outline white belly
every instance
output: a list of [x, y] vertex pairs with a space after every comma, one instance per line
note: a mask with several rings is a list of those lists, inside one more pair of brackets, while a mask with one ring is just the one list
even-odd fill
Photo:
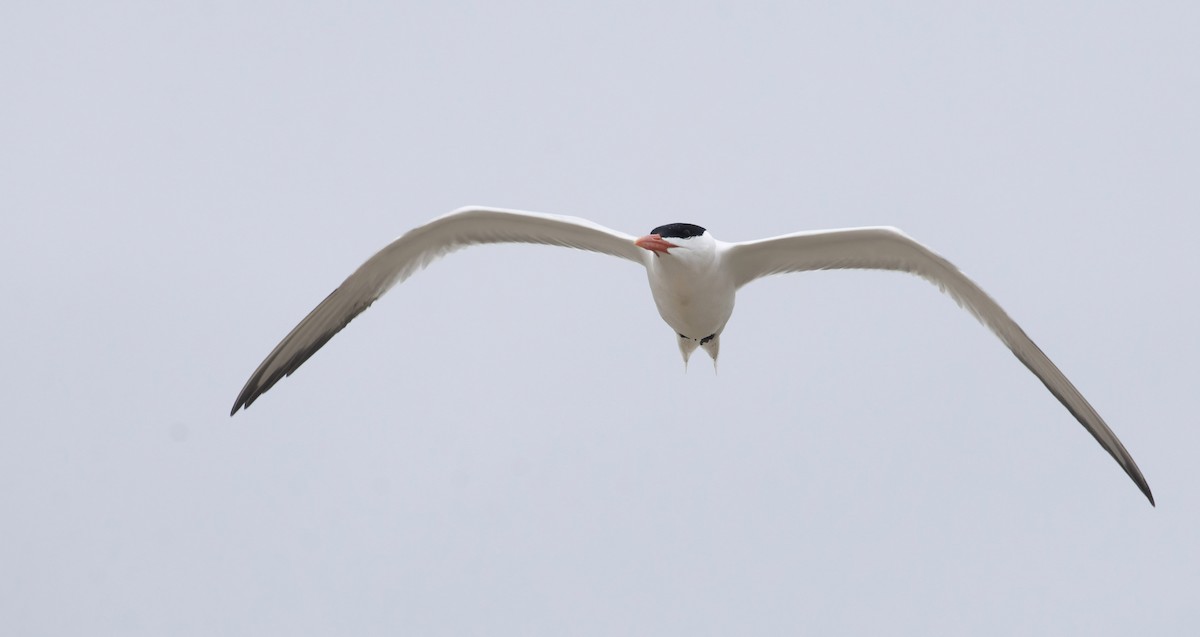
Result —
[[650, 267], [647, 272], [654, 300], [661, 317], [677, 333], [689, 338], [700, 339], [721, 332], [734, 310], [735, 288], [732, 282], [715, 272], [701, 272], [665, 267]]

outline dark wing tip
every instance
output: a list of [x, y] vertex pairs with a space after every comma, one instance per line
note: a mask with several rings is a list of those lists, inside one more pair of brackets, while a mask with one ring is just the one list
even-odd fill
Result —
[[240, 409], [248, 409], [251, 404], [263, 393], [271, 386], [269, 385], [263, 386], [260, 382], [260, 374], [256, 373], [247, 383], [236, 399], [229, 416], [233, 417]]
[[1122, 445], [1120, 449], [1124, 457], [1120, 456], [1116, 453], [1109, 452], [1125, 471], [1128, 476], [1147, 499], [1152, 506], [1156, 507], [1156, 502], [1148, 483], [1132, 458]]
[[1147, 498], [1152, 506], [1152, 507], [1156, 507], [1156, 503], [1153, 495], [1147, 483], [1143, 480], [1138, 483], [1138, 487]]
[[1128, 476], [1135, 484], [1152, 506], [1156, 507], [1156, 503], [1148, 483], [1126, 451], [1125, 453], [1128, 463], [1116, 454], [1110, 452], [1122, 467]]
[[1156, 506], [1155, 500], [1148, 483], [1132, 458], [1122, 446], [1120, 449], [1124, 456], [1123, 458], [1112, 450], [1110, 453], [1118, 463], [1125, 471], [1128, 476], [1148, 500], [1152, 506]]
[[247, 409], [266, 389], [255, 386], [252, 390], [248, 384], [238, 396], [230, 412], [231, 417], [235, 415], [241, 409]]
[[267, 376], [266, 371], [276, 360], [276, 356], [269, 356], [259, 367], [249, 379], [235, 401], [230, 413], [231, 418], [240, 409], [247, 409], [260, 396], [269, 390], [284, 377], [289, 376], [322, 347], [347, 324], [370, 305], [369, 303], [356, 311], [340, 325], [333, 329], [326, 332], [309, 346], [297, 352], [284, 364], [278, 367]]

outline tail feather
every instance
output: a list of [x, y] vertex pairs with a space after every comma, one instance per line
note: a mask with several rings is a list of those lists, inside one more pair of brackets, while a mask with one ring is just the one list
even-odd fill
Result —
[[677, 334], [677, 343], [681, 353], [685, 367], [685, 373], [687, 369], [690, 357], [695, 350], [699, 347], [699, 343], [692, 339]]

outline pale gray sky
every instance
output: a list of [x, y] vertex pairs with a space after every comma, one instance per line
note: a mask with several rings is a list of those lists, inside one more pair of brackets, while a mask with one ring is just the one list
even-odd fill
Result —
[[[1185, 635], [1200, 626], [1200, 465], [1195, 417], [1200, 136], [1200, 11], [1195, 3], [1015, 3], [976, 9], [960, 3], [741, 3], [697, 9], [694, 3], [133, 3], [6, 3], [0, 10], [0, 294], [6, 300], [0, 377], [6, 408], [0, 435], [0, 633], [16, 635], [703, 635], [708, 634]], [[777, 277], [746, 287], [724, 338], [719, 376], [700, 358], [686, 374], [637, 267], [606, 257], [543, 247], [484, 247], [452, 255], [393, 291], [294, 374], [233, 420], [227, 410], [248, 375], [277, 341], [369, 254], [403, 231], [466, 203], [574, 214], [634, 234], [670, 221], [694, 221], [729, 241], [825, 227], [894, 224], [953, 260], [1002, 303], [1109, 421], [1141, 466], [1160, 504], [1152, 509], [1122, 471], [999, 341], [930, 285], [900, 274], [835, 272]]]

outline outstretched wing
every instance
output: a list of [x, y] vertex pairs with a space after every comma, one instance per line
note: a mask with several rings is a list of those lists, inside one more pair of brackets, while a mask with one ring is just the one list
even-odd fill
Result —
[[529, 243], [555, 245], [609, 254], [643, 264], [645, 251], [634, 245], [635, 237], [609, 229], [584, 219], [514, 210], [469, 207], [460, 209], [411, 230], [382, 249], [364, 263], [295, 327], [271, 352], [252, 374], [234, 403], [231, 415], [252, 403], [281, 379], [293, 372], [354, 318], [392, 287], [446, 254], [471, 245], [495, 243]]
[[895, 228], [880, 227], [804, 232], [757, 241], [729, 244], [726, 253], [731, 272], [738, 287], [758, 278], [777, 273], [838, 269], [875, 269], [901, 271], [917, 275], [936, 285], [999, 337], [1022, 363], [1040, 379], [1049, 390], [1120, 465], [1150, 501], [1154, 503], [1151, 491], [1135, 462], [1117, 437], [1083, 396], [1043, 352], [990, 296], [948, 261]]

